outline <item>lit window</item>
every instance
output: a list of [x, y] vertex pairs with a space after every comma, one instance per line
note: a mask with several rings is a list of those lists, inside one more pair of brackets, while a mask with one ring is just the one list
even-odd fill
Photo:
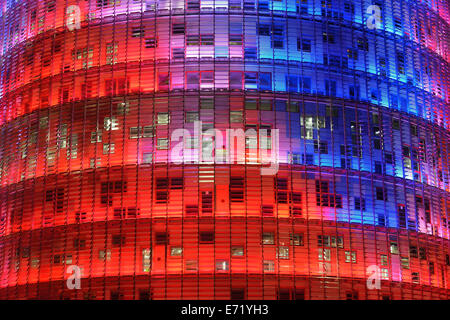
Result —
[[399, 254], [399, 250], [397, 242], [391, 241], [390, 244], [390, 250], [391, 254]]
[[158, 138], [157, 143], [157, 149], [160, 150], [164, 150], [168, 149], [169, 143], [168, 139], [166, 138]]
[[262, 236], [262, 244], [272, 244], [276, 243], [274, 241], [274, 234], [272, 233], [263, 233]]
[[165, 125], [169, 124], [170, 120], [170, 118], [169, 113], [158, 113], [157, 116], [157, 121], [158, 125]]
[[331, 253], [330, 249], [319, 249], [318, 257], [319, 261], [331, 261]]
[[229, 267], [229, 264], [227, 260], [216, 260], [216, 271], [228, 271]]
[[285, 246], [279, 246], [278, 249], [278, 258], [281, 259], [289, 259], [289, 247]]
[[290, 244], [294, 246], [302, 246], [304, 245], [303, 234], [290, 234]]
[[198, 269], [198, 264], [197, 260], [187, 260], [185, 263], [186, 272], [187, 271], [197, 271]]
[[356, 252], [352, 251], [345, 251], [345, 262], [348, 263], [356, 263], [357, 261], [356, 256]]
[[381, 266], [387, 266], [388, 264], [388, 256], [386, 255], [380, 255], [380, 262]]
[[403, 269], [409, 269], [410, 264], [409, 262], [409, 258], [407, 257], [401, 257], [401, 265]]
[[111, 153], [112, 155], [115, 151], [115, 144], [113, 143], [107, 143], [103, 144], [103, 154], [105, 154], [106, 155]]
[[170, 252], [171, 256], [182, 256], [183, 252], [183, 248], [181, 247], [171, 247], [171, 251]]
[[107, 250], [99, 250], [99, 259], [105, 261], [105, 260], [109, 261], [111, 258], [111, 252], [108, 248]]
[[132, 27], [132, 37], [144, 37], [145, 35], [145, 30], [141, 27]]
[[263, 263], [263, 270], [267, 272], [271, 272], [275, 271], [275, 265], [273, 260], [264, 260]]
[[149, 272], [151, 268], [151, 249], [143, 249], [142, 252], [143, 270], [143, 272]]
[[230, 122], [233, 123], [242, 123], [243, 121], [243, 112], [241, 111], [230, 111]]
[[241, 246], [235, 246], [231, 248], [231, 255], [235, 257], [239, 256], [243, 256], [244, 254], [244, 248]]
[[105, 117], [104, 120], [104, 130], [108, 131], [112, 131], [120, 129], [119, 128], [119, 124], [117, 118], [113, 117]]

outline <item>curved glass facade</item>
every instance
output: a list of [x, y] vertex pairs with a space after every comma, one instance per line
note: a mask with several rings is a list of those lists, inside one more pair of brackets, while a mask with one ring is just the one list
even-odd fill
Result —
[[[450, 207], [449, 4], [445, 1], [284, 0], [280, 1], [228, 0], [169, 0], [2, 1], [0, 33], [0, 298], [156, 299], [449, 299]], [[67, 288], [68, 266], [81, 268], [81, 290]], [[382, 285], [374, 290], [366, 282], [374, 269]]]

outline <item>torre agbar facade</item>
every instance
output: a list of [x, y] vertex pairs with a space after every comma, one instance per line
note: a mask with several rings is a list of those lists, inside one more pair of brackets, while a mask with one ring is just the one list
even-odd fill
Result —
[[[450, 205], [449, 2], [442, 0], [174, 0], [0, 0], [0, 299], [448, 299], [450, 295]], [[75, 288], [68, 285], [74, 272], [81, 285]]]

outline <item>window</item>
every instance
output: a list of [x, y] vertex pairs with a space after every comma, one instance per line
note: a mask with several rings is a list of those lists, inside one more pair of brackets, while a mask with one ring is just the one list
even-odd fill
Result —
[[139, 292], [139, 300], [151, 300], [151, 292], [150, 294], [149, 290], [145, 290], [141, 289]]
[[168, 149], [169, 143], [168, 139], [166, 138], [158, 138], [157, 143], [157, 149], [160, 150], [164, 150]]
[[137, 37], [144, 37], [145, 35], [145, 30], [141, 27], [132, 27], [132, 37], [136, 38]]
[[361, 50], [367, 51], [369, 50], [369, 46], [368, 41], [366, 38], [364, 38], [361, 37], [357, 39], [357, 48]]
[[234, 257], [239, 257], [244, 255], [244, 247], [240, 246], [233, 246], [231, 249], [231, 255]]
[[125, 245], [125, 236], [117, 235], [113, 235], [112, 238], [112, 245], [115, 246], [121, 246]]
[[425, 248], [421, 247], [419, 249], [419, 258], [422, 260], [426, 260], [427, 258], [427, 253]]
[[113, 117], [105, 117], [104, 120], [104, 130], [107, 131], [111, 131], [118, 130], [119, 128], [119, 124], [117, 118]]
[[273, 260], [264, 260], [263, 263], [263, 270], [267, 272], [271, 272], [275, 271], [275, 265]]
[[184, 48], [172, 48], [172, 58], [175, 59], [182, 59], [184, 58], [184, 54], [185, 54]]
[[281, 287], [278, 291], [277, 298], [279, 300], [290, 300], [291, 298], [291, 291], [288, 289], [281, 289]]
[[358, 58], [358, 50], [354, 48], [348, 48], [347, 51], [347, 57], [350, 59], [357, 60]]
[[328, 142], [326, 141], [322, 141], [314, 140], [314, 152], [317, 153], [324, 154], [328, 154]]
[[412, 278], [412, 282], [417, 284], [420, 283], [420, 279], [419, 274], [418, 272], [412, 272], [411, 274]]
[[142, 163], [145, 164], [149, 164], [153, 162], [153, 153], [149, 152], [144, 152], [142, 155]]
[[261, 72], [258, 74], [259, 80], [259, 89], [264, 91], [265, 90], [272, 90], [272, 86], [271, 73]]
[[108, 248], [107, 250], [99, 250], [99, 259], [104, 261], [107, 260], [109, 261], [111, 258], [111, 252]]
[[266, 232], [262, 234], [262, 244], [272, 244], [276, 243], [274, 241], [274, 234], [272, 233]]
[[350, 291], [346, 293], [346, 300], [358, 300], [358, 292], [356, 291]]
[[228, 271], [229, 269], [229, 262], [226, 260], [216, 260], [216, 271]]
[[229, 37], [229, 45], [232, 46], [242, 46], [243, 42], [243, 36], [241, 35], [234, 35], [230, 34]]
[[345, 251], [345, 262], [348, 263], [356, 263], [357, 261], [356, 256], [356, 252], [354, 251]]
[[232, 202], [243, 202], [244, 200], [244, 179], [240, 177], [231, 177], [230, 180], [230, 198]]
[[231, 289], [230, 298], [232, 300], [244, 300], [245, 298], [245, 289], [237, 288], [233, 288]]
[[182, 256], [183, 252], [183, 248], [181, 247], [171, 247], [170, 255], [173, 256]]
[[119, 291], [118, 291], [115, 290], [110, 292], [110, 300], [119, 300], [123, 299], [123, 294]]
[[433, 262], [429, 262], [429, 271], [430, 275], [434, 275], [435, 273], [434, 263]]
[[158, 90], [168, 91], [167, 90], [169, 89], [169, 75], [166, 71], [166, 73], [159, 73], [158, 76]]
[[272, 48], [277, 49], [283, 49], [284, 47], [284, 25], [283, 25], [280, 23], [274, 23], [274, 24], [272, 27]]
[[169, 236], [167, 232], [156, 232], [155, 235], [155, 244], [158, 245], [168, 245], [169, 243]]
[[233, 123], [242, 123], [243, 121], [243, 111], [230, 111], [230, 122]]
[[244, 74], [245, 88], [248, 89], [257, 89], [257, 73], [255, 72], [245, 72]]
[[336, 88], [336, 81], [332, 80], [325, 79], [325, 94], [331, 96], [336, 96], [337, 91]]
[[142, 256], [143, 272], [149, 272], [151, 268], [151, 250], [149, 249], [143, 249], [142, 252]]
[[214, 232], [206, 231], [202, 231], [204, 232], [200, 232], [200, 243], [214, 243]]
[[247, 59], [257, 59], [257, 49], [254, 47], [245, 47], [244, 50], [244, 58]]
[[199, 120], [199, 113], [197, 112], [186, 112], [185, 122], [188, 123], [192, 123]]
[[300, 51], [307, 52], [311, 52], [311, 40], [309, 39], [298, 38], [297, 41], [297, 50]]
[[323, 32], [322, 35], [323, 42], [331, 43], [335, 43], [335, 39], [334, 34], [332, 34], [328, 32]]
[[169, 113], [158, 113], [157, 116], [157, 121], [158, 125], [165, 125], [169, 124], [170, 120], [170, 118]]
[[290, 234], [290, 244], [293, 246], [302, 246], [304, 245], [303, 234]]
[[390, 244], [390, 253], [393, 254], [399, 254], [399, 252], [398, 243], [393, 241], [391, 241]]
[[366, 207], [365, 200], [364, 198], [356, 197], [354, 199], [354, 204], [355, 210], [359, 210], [364, 212], [366, 211]]
[[185, 33], [185, 24], [183, 23], [173, 23], [172, 28], [172, 34], [175, 35], [181, 35]]
[[387, 201], [387, 189], [383, 187], [376, 187], [376, 199], [382, 201]]
[[103, 154], [106, 155], [111, 153], [112, 155], [115, 151], [115, 144], [113, 143], [106, 143], [104, 144], [103, 145]]
[[399, 258], [401, 259], [401, 265], [403, 269], [409, 269], [410, 266], [409, 259], [408, 257], [403, 257]]
[[383, 266], [387, 266], [388, 264], [388, 256], [386, 255], [380, 255], [380, 265]]
[[200, 8], [200, 0], [187, 0], [186, 2], [186, 6], [187, 10], [199, 10]]
[[264, 36], [270, 36], [271, 34], [271, 28], [269, 24], [259, 24], [259, 26], [258, 31], [259, 35]]
[[330, 249], [323, 249], [319, 248], [319, 250], [318, 257], [319, 261], [331, 261], [331, 253]]
[[197, 271], [198, 269], [198, 264], [197, 260], [187, 260], [185, 264], [186, 271]]
[[232, 72], [234, 71], [230, 72], [229, 81], [229, 85], [230, 89], [242, 89], [243, 81], [243, 73], [241, 72]]
[[414, 258], [418, 258], [418, 251], [416, 246], [410, 246], [410, 257]]
[[285, 246], [279, 246], [278, 249], [278, 253], [277, 255], [279, 259], [289, 259], [289, 247]]
[[145, 48], [156, 48], [157, 46], [157, 40], [154, 38], [146, 38], [145, 41]]

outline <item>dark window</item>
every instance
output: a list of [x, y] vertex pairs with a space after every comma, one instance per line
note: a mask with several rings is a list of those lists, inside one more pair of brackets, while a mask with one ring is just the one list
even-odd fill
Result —
[[157, 232], [155, 235], [155, 243], [158, 245], [168, 245], [169, 243], [169, 237], [168, 233], [164, 232]]
[[204, 232], [200, 232], [200, 243], [214, 243], [214, 232], [206, 231], [202, 231]]
[[150, 290], [140, 290], [139, 293], [139, 300], [151, 300], [151, 295], [149, 291]]
[[379, 200], [383, 201], [387, 201], [387, 192], [386, 188], [380, 187], [376, 187], [376, 199]]
[[231, 288], [231, 292], [230, 296], [231, 300], [244, 300], [245, 298], [245, 289], [238, 288], [240, 289], [233, 288], [232, 290]]
[[174, 35], [178, 35], [186, 33], [185, 32], [185, 24], [183, 23], [174, 23], [172, 27], [172, 32]]
[[121, 246], [125, 244], [125, 236], [117, 235], [113, 235], [112, 238], [112, 245], [115, 246]]

